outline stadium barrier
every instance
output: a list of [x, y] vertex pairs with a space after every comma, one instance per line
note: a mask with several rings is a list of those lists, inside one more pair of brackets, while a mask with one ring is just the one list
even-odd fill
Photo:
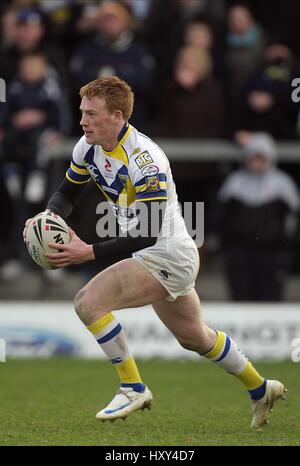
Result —
[[[105, 357], [93, 338], [80, 321], [74, 312], [72, 304], [64, 302], [43, 303], [39, 302], [0, 302], [0, 339], [6, 343], [6, 357], [11, 358], [45, 358], [61, 356], [70, 356], [86, 358], [102, 358]], [[227, 304], [204, 303], [203, 310], [205, 321], [214, 328], [221, 329], [231, 335], [250, 358], [254, 360], [291, 360], [295, 362], [300, 361], [300, 317], [299, 306], [295, 304]], [[191, 358], [198, 359], [197, 355], [181, 348], [175, 339], [159, 320], [151, 307], [148, 306], [142, 309], [130, 309], [126, 311], [119, 311], [115, 313], [125, 329], [132, 352], [137, 358], [152, 358], [157, 357], [173, 359], [180, 358]]]
[[[242, 153], [242, 149], [238, 146], [227, 140], [216, 140], [182, 139], [155, 139], [155, 141], [164, 151], [171, 161], [195, 162], [199, 161], [204, 162], [209, 162], [228, 161], [232, 162], [241, 160]], [[43, 156], [52, 160], [69, 160], [72, 153], [73, 149], [79, 138], [69, 138], [64, 140], [60, 143], [53, 147], [43, 147]], [[284, 142], [277, 142], [278, 161], [288, 163], [300, 163], [300, 142], [286, 141]]]

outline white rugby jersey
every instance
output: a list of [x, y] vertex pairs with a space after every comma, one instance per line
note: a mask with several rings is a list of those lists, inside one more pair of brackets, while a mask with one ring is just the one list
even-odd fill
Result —
[[119, 135], [119, 143], [113, 151], [107, 152], [101, 146], [87, 144], [84, 136], [79, 140], [74, 149], [70, 166], [66, 174], [67, 179], [73, 183], [81, 184], [89, 182], [91, 177], [102, 192], [113, 209], [123, 232], [127, 231], [137, 224], [136, 209], [139, 202], [167, 200], [164, 218], [159, 239], [163, 238], [176, 239], [187, 236], [185, 224], [180, 211], [176, 191], [171, 172], [169, 162], [165, 154], [151, 139], [139, 132], [127, 123]]

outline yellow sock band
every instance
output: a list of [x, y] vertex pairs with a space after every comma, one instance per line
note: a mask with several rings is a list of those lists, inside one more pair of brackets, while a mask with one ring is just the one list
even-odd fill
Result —
[[223, 348], [225, 343], [226, 335], [222, 332], [217, 331], [217, 339], [215, 345], [209, 352], [204, 355], [205, 358], [212, 359], [218, 356]]
[[93, 335], [95, 335], [106, 328], [105, 327], [115, 320], [115, 318], [112, 313], [108, 313], [94, 323], [86, 327]]
[[264, 378], [260, 376], [258, 372], [256, 370], [252, 365], [250, 361], [248, 361], [246, 366], [242, 373], [238, 375], [237, 374], [237, 378], [241, 380], [244, 384], [246, 386], [247, 390], [253, 390], [257, 388], [263, 384], [264, 382]]
[[119, 364], [115, 364], [115, 366], [121, 381], [121, 383], [142, 383], [142, 380], [138, 370], [137, 366], [133, 357], [130, 357], [130, 358], [123, 362]]

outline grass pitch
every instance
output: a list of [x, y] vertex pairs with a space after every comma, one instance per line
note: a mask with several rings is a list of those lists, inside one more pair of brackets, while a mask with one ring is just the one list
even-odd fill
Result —
[[278, 378], [285, 383], [289, 391], [286, 401], [278, 401], [269, 425], [263, 432], [253, 433], [249, 428], [251, 417], [250, 402], [241, 383], [210, 363], [153, 360], [140, 362], [139, 367], [154, 395], [153, 410], [133, 414], [125, 421], [108, 422], [104, 423], [95, 420], [95, 413], [110, 401], [119, 386], [113, 367], [107, 362], [64, 359], [42, 361], [10, 360], [0, 366], [1, 416], [0, 431], [0, 445], [103, 445], [107, 446], [134, 445], [174, 446], [217, 445], [300, 445], [300, 377], [299, 364], [291, 363], [256, 364], [257, 368], [266, 378]]

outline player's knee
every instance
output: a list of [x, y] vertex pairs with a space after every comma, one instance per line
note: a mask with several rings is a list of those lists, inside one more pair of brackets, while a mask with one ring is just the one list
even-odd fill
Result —
[[79, 318], [86, 324], [89, 320], [93, 311], [87, 291], [88, 290], [82, 289], [76, 293], [74, 300], [74, 304], [75, 310]]

